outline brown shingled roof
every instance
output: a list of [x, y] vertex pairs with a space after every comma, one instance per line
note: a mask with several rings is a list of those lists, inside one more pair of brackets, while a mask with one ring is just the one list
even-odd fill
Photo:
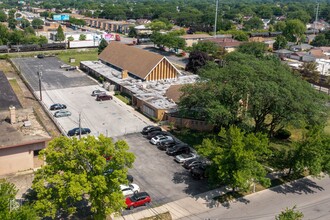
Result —
[[143, 79], [150, 73], [153, 69], [164, 57], [158, 54], [153, 53], [145, 50], [123, 44], [118, 42], [112, 41], [101, 53], [98, 58], [117, 67], [123, 70], [127, 70], [129, 72]]
[[180, 91], [181, 89], [184, 85], [182, 84], [178, 85], [171, 85], [167, 90], [165, 94], [167, 98], [172, 99], [175, 103], [179, 102], [181, 95], [182, 97], [183, 92]]

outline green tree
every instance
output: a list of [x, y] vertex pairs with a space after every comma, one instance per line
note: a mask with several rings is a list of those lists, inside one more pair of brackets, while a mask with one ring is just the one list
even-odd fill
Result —
[[[311, 125], [324, 123], [325, 105], [326, 100], [323, 94], [320, 94], [307, 83], [298, 76], [293, 75], [288, 67], [281, 64], [280, 60], [271, 56], [266, 56], [263, 58], [256, 58], [255, 56], [236, 52], [228, 53], [224, 58], [224, 64], [222, 68], [214, 64], [208, 64], [198, 72], [203, 80], [193, 85], [187, 85], [183, 90], [183, 94], [179, 103], [179, 109], [183, 115], [195, 113], [197, 118], [201, 118], [218, 127], [227, 127], [230, 125], [244, 123], [245, 120], [254, 120], [253, 126], [254, 132], [264, 132], [268, 131], [270, 136], [274, 134], [277, 130], [284, 127], [289, 123], [293, 123], [297, 126], [305, 126], [305, 123]], [[251, 123], [247, 122], [247, 126], [251, 126]]]
[[17, 44], [17, 45], [21, 44], [24, 38], [24, 32], [19, 30], [15, 30], [13, 31], [9, 34], [9, 38], [8, 39], [11, 44]]
[[8, 40], [9, 34], [8, 28], [3, 24], [0, 24], [0, 39], [1, 39], [3, 44], [7, 44]]
[[304, 10], [296, 10], [298, 11], [293, 11], [288, 13], [288, 19], [297, 19], [301, 21], [305, 24], [306, 24], [311, 20], [311, 16]]
[[294, 143], [294, 148], [291, 160], [291, 165], [288, 173], [289, 175], [293, 174], [298, 176], [303, 174], [307, 170], [310, 175], [318, 175], [322, 172], [326, 173], [330, 173], [330, 136], [324, 133], [324, 127], [320, 126], [315, 126], [306, 133], [301, 141]]
[[32, 27], [35, 29], [41, 29], [44, 24], [43, 20], [42, 20], [39, 18], [34, 18], [31, 23]]
[[214, 58], [219, 58], [219, 57], [224, 54], [220, 54], [220, 50], [219, 46], [215, 43], [210, 41], [200, 41], [197, 43], [193, 44], [191, 48], [190, 47], [190, 51], [198, 51], [207, 53], [210, 56]]
[[86, 40], [86, 35], [85, 34], [81, 34], [79, 37], [79, 40], [83, 41]]
[[31, 34], [29, 35], [36, 35], [35, 32], [35, 31], [32, 26], [29, 26], [25, 28], [24, 31], [25, 34], [27, 35]]
[[156, 20], [157, 21], [152, 21], [150, 24], [146, 25], [152, 29], [150, 30], [156, 31], [165, 30], [169, 30], [173, 27], [172, 26], [170, 23], [166, 23], [162, 21]]
[[247, 21], [244, 22], [244, 30], [250, 31], [251, 30], [258, 30], [263, 28], [263, 24], [262, 20], [258, 17], [253, 17]]
[[277, 37], [276, 35], [274, 46], [273, 44], [273, 48], [274, 50], [285, 49], [287, 46], [287, 42], [286, 38], [282, 35], [278, 35]]
[[275, 217], [275, 220], [302, 220], [304, 216], [302, 212], [296, 210], [295, 211], [296, 207], [295, 205], [292, 209], [286, 208], [284, 212], [283, 210], [279, 215]]
[[13, 18], [9, 18], [8, 21], [8, 27], [12, 30], [16, 29], [17, 21], [17, 20]]
[[[326, 31], [328, 32], [318, 34], [311, 43], [311, 45], [318, 47], [323, 46], [330, 46], [330, 31]], [[326, 34], [327, 33], [329, 34]]]
[[44, 36], [39, 36], [38, 43], [38, 44], [42, 45], [43, 44], [47, 44], [48, 43], [48, 39]]
[[259, 183], [266, 187], [270, 186], [270, 180], [266, 176], [266, 171], [258, 160], [258, 155], [265, 155], [269, 154], [268, 145], [268, 138], [264, 135], [260, 134], [246, 134], [238, 128], [231, 125], [227, 130], [222, 129], [219, 134], [221, 141], [217, 142], [208, 139], [204, 139], [200, 147], [197, 149], [200, 154], [208, 158], [212, 161], [209, 171], [209, 176], [211, 183], [216, 184], [223, 183], [221, 184], [226, 184], [234, 190], [245, 191], [249, 191], [253, 183]]
[[30, 26], [32, 24], [26, 19], [24, 18], [20, 21], [20, 25], [22, 29], [24, 29]]
[[294, 20], [290, 20], [286, 21], [286, 26], [284, 30], [283, 29], [283, 34], [286, 38], [289, 41], [299, 43], [297, 42], [301, 42], [301, 40], [303, 37], [306, 30], [306, 27], [300, 20], [296, 19]]
[[66, 39], [69, 41], [74, 41], [74, 37], [72, 36], [70, 36]]
[[319, 81], [320, 77], [320, 73], [317, 69], [317, 65], [319, 65], [315, 62], [304, 62], [301, 67], [300, 69], [300, 73], [301, 73], [303, 79], [308, 80], [310, 82], [317, 83]]
[[234, 39], [240, 41], [248, 41], [249, 37], [247, 33], [245, 31], [239, 30], [232, 30], [228, 31], [225, 33], [232, 34], [233, 38]]
[[279, 21], [275, 23], [274, 26], [275, 31], [279, 31], [283, 32], [284, 31], [286, 27], [286, 23], [283, 21]]
[[[126, 206], [123, 195], [120, 189], [120, 184], [127, 184], [127, 169], [131, 167], [135, 158], [133, 153], [128, 152], [129, 147], [125, 141], [121, 140], [114, 143], [112, 139], [101, 135], [97, 138], [90, 136], [86, 137], [79, 140], [76, 138], [59, 137], [52, 140], [46, 149], [42, 150], [40, 154], [42, 158], [46, 158], [46, 164], [36, 172], [32, 187], [36, 194], [37, 198], [34, 202], [34, 206], [40, 216], [53, 218], [70, 214], [76, 213], [79, 209], [83, 210], [89, 207], [95, 219], [105, 219], [108, 214], [118, 212]], [[85, 203], [89, 205], [81, 205]]]
[[2, 10], [0, 10], [0, 22], [6, 22], [7, 20], [7, 14]]
[[102, 37], [102, 41], [101, 39], [99, 46], [98, 47], [98, 54], [100, 54], [108, 45], [107, 41], [103, 38]]
[[254, 55], [254, 56], [260, 58], [258, 57], [263, 57], [265, 53], [267, 50], [267, 45], [261, 42], [249, 42], [241, 44], [238, 48], [238, 52]]
[[65, 37], [63, 29], [61, 25], [59, 25], [58, 29], [57, 27], [56, 40], [59, 41], [64, 41], [65, 39]]
[[17, 203], [18, 208], [13, 208], [15, 205], [16, 201], [15, 197], [18, 191], [15, 186], [14, 184], [9, 182], [4, 179], [0, 179], [0, 219], [5, 220], [19, 219], [22, 220], [32, 220], [37, 219], [37, 216], [33, 208], [23, 203], [20, 207]]
[[134, 26], [130, 26], [129, 29], [128, 36], [134, 38], [138, 37], [137, 36], [137, 32]]

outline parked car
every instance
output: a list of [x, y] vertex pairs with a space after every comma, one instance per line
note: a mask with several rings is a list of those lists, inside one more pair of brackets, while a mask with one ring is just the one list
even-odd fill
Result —
[[128, 209], [132, 209], [136, 207], [144, 205], [151, 202], [151, 198], [148, 193], [144, 192], [139, 192], [130, 197], [127, 197], [125, 201], [126, 204]]
[[154, 137], [150, 140], [150, 143], [155, 145], [160, 142], [163, 141], [172, 140], [174, 139], [170, 136], [158, 135]]
[[65, 69], [70, 67], [71, 66], [67, 64], [64, 64], [60, 65], [61, 70], [62, 69]]
[[65, 69], [67, 71], [72, 71], [78, 69], [74, 66], [70, 66]]
[[185, 168], [189, 170], [195, 167], [203, 164], [207, 164], [209, 163], [206, 159], [202, 159], [197, 157], [198, 158], [191, 159], [186, 161], [181, 165]]
[[206, 164], [202, 164], [194, 167], [190, 170], [191, 176], [195, 179], [203, 179], [207, 177], [207, 171], [206, 173], [207, 166]]
[[179, 143], [181, 144], [177, 144], [172, 147], [168, 148], [167, 147], [166, 153], [171, 156], [174, 156], [185, 153], [190, 153], [190, 148], [187, 144], [183, 143]]
[[180, 154], [175, 157], [175, 161], [177, 161], [179, 163], [183, 163], [188, 160], [191, 159], [197, 158], [197, 154], [193, 153], [189, 152], [191, 153], [188, 153]]
[[91, 95], [92, 96], [96, 96], [101, 94], [105, 94], [107, 92], [100, 90], [94, 90]]
[[[68, 136], [72, 136], [79, 135], [80, 131], [78, 127], [76, 128], [74, 128], [68, 131]], [[84, 135], [82, 134], [87, 134], [91, 133], [91, 130], [88, 128], [81, 128], [81, 134]]]
[[148, 133], [146, 137], [146, 138], [150, 140], [152, 138], [158, 135], [165, 135], [170, 136], [170, 133], [166, 131], [152, 131]]
[[68, 107], [66, 105], [57, 103], [55, 104], [54, 104], [50, 106], [50, 110], [56, 110], [65, 109]]
[[67, 110], [58, 110], [60, 111], [56, 111], [54, 114], [54, 117], [58, 117], [56, 118], [60, 117], [71, 116], [71, 112]]
[[127, 185], [120, 185], [121, 191], [122, 191], [124, 196], [128, 196], [139, 192], [140, 190], [139, 186], [136, 184], [131, 184]]
[[112, 96], [111, 95], [103, 94], [99, 94], [98, 96], [97, 94], [96, 101], [97, 101], [112, 100]]
[[160, 150], [166, 150], [168, 148], [173, 146], [177, 144], [177, 142], [174, 142], [170, 140], [166, 140], [168, 141], [164, 141], [157, 145], [157, 148]]
[[161, 128], [157, 126], [150, 125], [145, 127], [144, 127], [141, 133], [144, 135], [146, 135], [150, 132], [157, 131], [159, 131], [163, 130]]
[[43, 54], [39, 54], [38, 53], [37, 58], [41, 59], [45, 57]]

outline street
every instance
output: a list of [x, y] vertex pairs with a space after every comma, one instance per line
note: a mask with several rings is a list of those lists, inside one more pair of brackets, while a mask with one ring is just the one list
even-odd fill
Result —
[[247, 196], [240, 200], [232, 203], [226, 207], [221, 205], [217, 208], [211, 209], [205, 212], [188, 216], [180, 219], [207, 219], [211, 220], [222, 219], [220, 220], [229, 219], [241, 220], [254, 219], [266, 220], [270, 219], [274, 220], [276, 215], [277, 215], [286, 208], [291, 208], [296, 205], [298, 210], [304, 214], [304, 219], [313, 219], [326, 220], [330, 219], [330, 179], [329, 176], [320, 180], [318, 179], [303, 179], [290, 184], [276, 187]]

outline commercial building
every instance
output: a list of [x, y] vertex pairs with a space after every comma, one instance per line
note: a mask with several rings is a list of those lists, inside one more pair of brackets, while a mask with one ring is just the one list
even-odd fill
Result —
[[180, 73], [178, 69], [165, 57], [155, 53], [149, 52], [145, 50], [123, 44], [119, 42], [112, 41], [102, 52], [99, 56], [99, 59], [105, 64], [109, 66], [122, 72], [122, 78], [130, 77], [144, 81], [156, 81], [160, 80], [173, 79], [177, 78]]

